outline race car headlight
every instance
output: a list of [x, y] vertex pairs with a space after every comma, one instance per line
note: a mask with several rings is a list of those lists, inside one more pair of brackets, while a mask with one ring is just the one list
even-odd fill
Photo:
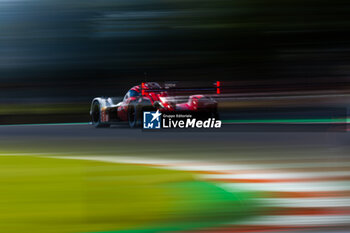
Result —
[[158, 109], [163, 108], [164, 108], [164, 106], [161, 102], [157, 101], [155, 102], [154, 102], [153, 106]]

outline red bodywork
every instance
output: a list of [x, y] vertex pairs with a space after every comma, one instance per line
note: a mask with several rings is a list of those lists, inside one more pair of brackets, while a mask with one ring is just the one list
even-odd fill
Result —
[[149, 104], [157, 109], [162, 112], [187, 111], [193, 111], [195, 112], [204, 110], [207, 111], [216, 111], [217, 104], [214, 100], [205, 96], [200, 94], [192, 95], [188, 96], [180, 101], [173, 96], [170, 90], [162, 89], [158, 83], [151, 82], [149, 83], [143, 83], [140, 85], [132, 87], [127, 93], [124, 98], [123, 101], [118, 104], [117, 111], [117, 116], [119, 120], [126, 121], [128, 120], [128, 110], [130, 103], [134, 102], [139, 103], [145, 101]]

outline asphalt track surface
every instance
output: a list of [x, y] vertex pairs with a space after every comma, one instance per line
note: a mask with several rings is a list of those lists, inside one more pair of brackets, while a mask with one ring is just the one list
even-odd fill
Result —
[[[73, 124], [71, 125], [42, 125], [0, 126], [0, 149], [10, 154], [51, 154], [57, 156], [68, 156], [80, 159], [89, 159], [110, 162], [118, 162], [135, 163], [151, 166], [166, 167], [170, 169], [198, 172], [199, 178], [221, 183], [222, 187], [229, 190], [232, 186], [248, 190], [256, 190], [266, 193], [274, 197], [262, 199], [269, 206], [281, 208], [274, 214], [268, 213], [260, 219], [254, 219], [239, 226], [257, 230], [251, 232], [267, 232], [282, 229], [292, 232], [308, 231], [317, 232], [349, 232], [350, 212], [350, 157], [349, 153], [350, 133], [344, 130], [326, 130], [323, 125], [313, 125], [313, 130], [304, 130], [309, 125], [295, 125], [239, 124], [226, 126], [220, 131], [180, 131], [144, 131], [140, 129], [130, 129], [124, 126], [119, 126], [103, 129], [96, 129], [92, 126], [87, 124]], [[226, 226], [232, 230], [226, 232], [238, 232], [236, 226]]]
[[[350, 137], [346, 133], [350, 127], [344, 124], [322, 124], [312, 123], [314, 124], [282, 123], [275, 124], [266, 123], [248, 124], [242, 123], [232, 124], [224, 123], [221, 129], [173, 129], [153, 130], [131, 129], [125, 125], [117, 125], [110, 128], [95, 128], [88, 123], [78, 123], [66, 124], [45, 124], [11, 125], [0, 125], [0, 137], [12, 139], [27, 137], [50, 138], [60, 138], [81, 137], [85, 139], [95, 139], [97, 140], [105, 138], [118, 140], [131, 138], [141, 140], [146, 140], [150, 137], [158, 139], [180, 140], [190, 138], [194, 140], [225, 141], [232, 141], [233, 139], [249, 137], [249, 141], [257, 139], [260, 141], [269, 140], [273, 142], [287, 137], [294, 141], [294, 139], [302, 141], [310, 142], [318, 141], [322, 146], [323, 142], [322, 138], [326, 135], [332, 134], [342, 141]], [[337, 135], [341, 135], [339, 138]]]
[[[232, 153], [238, 150], [249, 151], [259, 148], [264, 148], [268, 151], [273, 151], [275, 147], [284, 150], [292, 148], [295, 150], [310, 148], [317, 150], [341, 150], [349, 144], [350, 140], [350, 135], [346, 130], [346, 126], [335, 124], [242, 124], [224, 125], [222, 130], [172, 130], [150, 131], [138, 129], [131, 129], [123, 125], [113, 127], [104, 129], [97, 129], [88, 124], [64, 124], [62, 125], [20, 125], [0, 126], [0, 143], [4, 144], [8, 143], [23, 144], [42, 145], [46, 143], [66, 142], [72, 145], [77, 145], [88, 142], [95, 144], [90, 147], [100, 147], [100, 145], [107, 145], [117, 149], [126, 143], [134, 145], [129, 150], [132, 150], [140, 145], [146, 145], [153, 149], [161, 148], [164, 143], [174, 146], [168, 150], [183, 146], [190, 146], [194, 150], [200, 147], [219, 149], [224, 145], [226, 151]], [[331, 152], [327, 152], [326, 156], [332, 156]], [[253, 154], [259, 156], [263, 151]], [[219, 157], [223, 155], [217, 153]]]

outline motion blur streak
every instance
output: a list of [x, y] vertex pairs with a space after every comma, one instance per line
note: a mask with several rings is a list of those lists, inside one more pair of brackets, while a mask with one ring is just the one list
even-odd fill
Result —
[[[148, 215], [149, 219], [159, 223], [161, 219], [171, 220], [175, 213], [180, 215], [182, 220], [194, 222], [194, 218], [201, 222], [214, 214], [219, 216], [211, 226], [195, 225], [192, 229], [208, 232], [234, 232], [255, 230], [255, 232], [283, 230], [294, 231], [318, 230], [321, 226], [324, 232], [333, 232], [337, 229], [348, 230], [350, 213], [350, 189], [348, 147], [348, 133], [342, 132], [292, 133], [264, 133], [214, 132], [210, 133], [196, 132], [145, 132], [119, 127], [97, 130], [89, 125], [62, 125], [58, 126], [43, 125], [39, 126], [21, 126], [1, 127], [0, 134], [1, 155], [19, 158], [11, 163], [17, 166], [7, 166], [4, 159], [1, 180], [14, 176], [18, 178], [23, 175], [39, 178], [36, 174], [52, 171], [46, 167], [54, 167], [62, 164], [71, 164], [92, 163], [90, 181], [100, 185], [90, 187], [91, 192], [100, 192], [94, 189], [113, 182], [126, 181], [124, 190], [127, 197], [132, 190], [144, 187], [151, 192], [156, 192], [158, 182], [168, 187], [185, 177], [193, 177], [196, 181], [211, 185], [190, 185], [188, 204], [195, 204], [200, 200], [213, 202], [223, 200], [218, 197], [212, 198], [201, 196], [212, 188], [225, 196], [231, 194], [244, 199], [243, 210], [234, 208], [241, 205], [227, 205], [228, 209], [221, 205], [214, 205], [202, 203], [198, 212], [185, 212], [190, 209], [167, 209], [163, 211], [161, 207], [173, 199], [164, 194], [158, 196], [165, 198], [164, 203], [160, 201], [149, 203], [152, 198], [138, 199], [140, 206], [151, 204], [158, 215]], [[104, 209], [104, 199], [117, 198], [114, 202], [118, 204], [117, 194], [109, 196], [108, 192], [97, 196], [94, 200], [101, 200], [99, 214], [106, 216], [115, 216], [131, 223], [127, 227], [136, 226], [132, 220], [133, 212], [126, 216], [120, 211], [113, 211], [109, 208]], [[25, 163], [26, 159], [35, 159], [57, 160], [56, 164], [48, 161], [42, 164], [42, 169], [23, 170], [24, 173], [12, 172], [32, 167], [31, 163]], [[28, 189], [33, 183], [37, 184], [37, 192], [41, 195], [47, 192], [40, 192], [40, 182], [28, 182]], [[94, 214], [89, 221], [94, 222], [101, 218]], [[70, 177], [68, 173], [64, 176], [58, 175], [59, 181]], [[105, 219], [112, 224], [117, 223], [113, 217]], [[143, 169], [150, 169], [147, 177], [142, 173]], [[135, 177], [136, 172], [141, 172], [142, 179]], [[150, 184], [138, 186], [138, 182]], [[58, 202], [63, 200], [52, 196]], [[14, 190], [21, 186], [13, 185]], [[13, 200], [7, 196], [2, 199]], [[52, 216], [58, 214], [51, 210]], [[10, 182], [1, 182], [7, 186]], [[111, 187], [110, 191], [119, 191]], [[138, 211], [138, 216], [142, 216], [142, 212]], [[119, 172], [124, 172], [118, 179]], [[38, 208], [46, 208], [40, 204]], [[100, 164], [95, 170], [95, 164]]]
[[83, 122], [90, 120], [87, 111], [92, 96], [122, 96], [131, 85], [138, 84], [146, 80], [161, 81], [177, 80], [208, 81], [220, 81], [221, 109], [232, 107], [238, 110], [260, 107], [307, 107], [317, 105], [346, 107], [349, 102], [350, 73], [349, 38], [350, 33], [349, 4], [343, 0], [326, 1], [276, 0], [257, 1], [253, 0], [155, 0], [113, 1], [77, 0], [73, 2], [66, 0], [1, 0], [0, 8], [0, 123], [34, 123]]
[[[246, 225], [246, 229], [252, 226], [263, 226], [270, 227], [277, 226], [282, 228], [291, 226], [302, 227], [341, 226], [347, 226], [350, 221], [350, 193], [345, 197], [324, 197], [320, 198], [314, 197], [309, 197], [305, 198], [299, 197], [297, 192], [311, 192], [320, 191], [327, 192], [336, 191], [334, 192], [350, 191], [350, 176], [346, 176], [340, 183], [335, 181], [329, 182], [309, 181], [308, 175], [316, 178], [325, 179], [325, 175], [332, 175], [331, 174], [344, 176], [349, 171], [341, 172], [332, 172], [324, 170], [325, 173], [302, 172], [288, 173], [283, 173], [280, 169], [287, 167], [297, 167], [302, 164], [305, 167], [324, 167], [324, 164], [331, 165], [330, 167], [348, 164], [346, 157], [340, 158], [333, 165], [329, 162], [315, 159], [313, 161], [301, 160], [296, 163], [291, 163], [287, 160], [283, 163], [271, 160], [255, 162], [246, 161], [248, 162], [239, 161], [231, 165], [216, 163], [204, 161], [157, 160], [150, 158], [146, 158], [141, 161], [136, 161], [132, 159], [107, 156], [100, 156], [96, 157], [88, 156], [84, 157], [78, 156], [65, 157], [60, 158], [81, 159], [115, 162], [120, 162], [141, 164], [168, 169], [199, 171], [204, 172], [206, 171], [211, 172], [216, 171], [219, 173], [225, 170], [233, 171], [231, 174], [219, 175], [199, 175], [200, 178], [210, 180], [218, 180], [212, 178], [223, 177], [233, 177], [238, 176], [250, 178], [246, 181], [242, 178], [238, 183], [236, 180], [224, 179], [219, 179], [222, 187], [234, 191], [240, 190], [245, 191], [249, 190], [253, 191], [268, 192], [272, 190], [281, 193], [280, 198], [278, 194], [272, 198], [256, 197], [260, 204], [265, 208], [266, 216], [258, 217], [235, 224], [235, 225]], [[271, 179], [278, 179], [282, 176], [286, 177], [295, 176], [299, 177], [299, 182], [289, 182], [279, 181], [276, 185], [265, 184], [266, 175]], [[283, 197], [283, 192], [293, 191], [296, 192], [294, 197], [290, 198]], [[253, 173], [256, 168], [261, 168], [265, 169], [263, 174]], [[244, 174], [240, 174], [240, 165], [243, 170], [249, 169], [252, 173]], [[269, 173], [269, 168], [278, 168], [280, 173]], [[268, 215], [275, 212], [280, 215]], [[272, 207], [279, 207], [279, 210], [272, 209]], [[333, 208], [340, 208], [338, 211]], [[208, 163], [204, 167], [203, 163]], [[225, 184], [228, 182], [233, 184]]]
[[56, 157], [43, 157], [28, 155], [9, 156], [0, 154], [0, 180], [2, 192], [0, 193], [1, 209], [5, 211], [0, 212], [0, 227], [4, 232], [13, 233], [18, 232], [35, 233], [43, 233], [100, 232], [124, 230], [131, 233], [150, 229], [154, 229], [150, 232], [161, 232], [163, 228], [167, 231], [184, 230], [202, 227], [214, 226], [224, 222], [241, 220], [251, 215], [251, 211], [255, 209], [254, 205], [255, 201], [241, 193], [230, 193], [210, 183], [196, 180], [188, 173], [135, 166], [128, 164], [111, 164], [93, 161], [69, 160]]
[[[12, 125], [0, 127], [0, 233], [81, 233], [130, 229], [152, 231], [156, 228], [160, 231], [234, 232], [307, 231], [321, 232], [350, 231], [350, 162], [349, 158], [350, 68], [350, 0], [73, 0], [0, 0], [0, 125]], [[107, 129], [91, 128], [89, 112], [91, 99], [100, 95], [122, 99], [129, 88], [149, 81], [160, 82], [188, 82], [191, 94], [201, 81], [211, 83], [214, 92], [208, 95], [218, 104], [218, 115], [224, 124], [220, 131], [168, 131], [146, 132], [117, 125]]]

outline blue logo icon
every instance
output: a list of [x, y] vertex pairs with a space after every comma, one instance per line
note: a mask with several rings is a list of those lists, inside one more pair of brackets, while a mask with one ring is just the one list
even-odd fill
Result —
[[158, 109], [156, 112], [144, 112], [143, 115], [143, 128], [146, 129], [160, 129], [161, 127], [161, 114]]

